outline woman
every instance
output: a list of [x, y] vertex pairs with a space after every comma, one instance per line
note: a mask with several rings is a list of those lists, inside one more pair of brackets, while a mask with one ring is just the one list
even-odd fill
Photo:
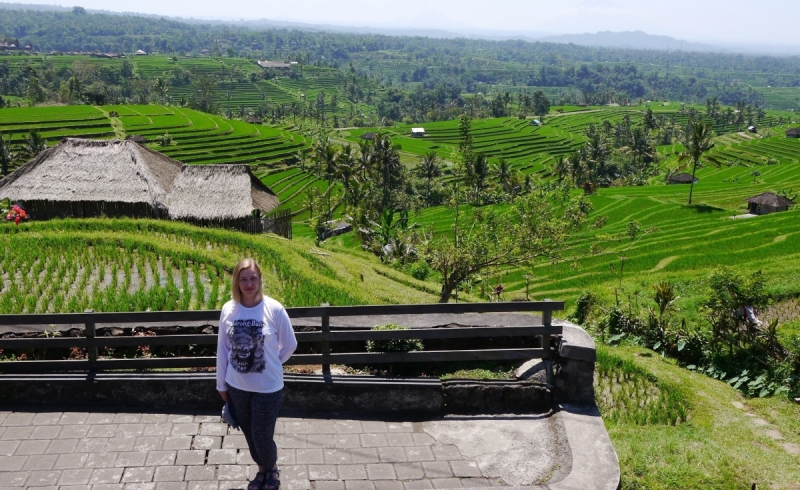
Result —
[[217, 388], [224, 401], [231, 397], [234, 414], [245, 436], [251, 456], [258, 466], [258, 473], [248, 486], [248, 490], [276, 490], [280, 484], [277, 463], [277, 447], [273, 438], [275, 425], [282, 401], [283, 379], [282, 365], [293, 353], [297, 345], [296, 339], [287, 313], [280, 303], [262, 293], [262, 272], [255, 260], [248, 258], [237, 263], [232, 276], [232, 299], [223, 306], [219, 327], [217, 358]]

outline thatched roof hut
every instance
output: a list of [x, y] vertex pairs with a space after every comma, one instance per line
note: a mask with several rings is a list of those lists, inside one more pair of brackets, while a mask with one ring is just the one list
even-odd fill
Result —
[[686, 184], [697, 183], [698, 179], [690, 174], [686, 173], [677, 173], [679, 174], [674, 174], [669, 177], [668, 182], [670, 184]]
[[255, 209], [265, 214], [278, 207], [279, 201], [276, 195], [253, 176], [248, 165], [187, 165], [182, 168], [180, 173], [175, 179], [169, 199], [169, 207], [170, 217], [176, 219], [203, 220], [232, 220], [250, 217]]
[[254, 177], [247, 165], [212, 165], [188, 166], [132, 141], [97, 141], [65, 138], [60, 144], [47, 150], [0, 181], [0, 197], [22, 202], [31, 219], [42, 220], [58, 217], [109, 217], [172, 218], [208, 226], [219, 226], [253, 232], [273, 232], [291, 238], [291, 214], [287, 211], [265, 219], [263, 215], [278, 208], [279, 200], [275, 194]]
[[786, 137], [789, 138], [800, 138], [800, 128], [793, 128], [786, 131]]
[[47, 219], [57, 216], [81, 216], [112, 215], [158, 216], [167, 212], [167, 194], [171, 191], [173, 182], [180, 171], [182, 163], [130, 141], [98, 141], [68, 138], [20, 167], [0, 181], [0, 198], [24, 201], [32, 219]]
[[745, 200], [748, 204], [748, 213], [761, 215], [784, 211], [788, 210], [789, 207], [795, 204], [793, 201], [784, 197], [771, 192], [765, 192]]

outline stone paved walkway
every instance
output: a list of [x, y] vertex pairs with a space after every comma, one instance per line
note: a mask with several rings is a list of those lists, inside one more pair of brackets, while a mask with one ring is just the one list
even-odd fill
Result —
[[[112, 411], [84, 411], [54, 412], [40, 411], [0, 411], [0, 489], [75, 490], [213, 490], [244, 489], [256, 470], [241, 432], [231, 430], [216, 414], [116, 413]], [[459, 447], [446, 437], [433, 437], [426, 429], [427, 422], [390, 422], [375, 420], [280, 418], [276, 428], [276, 439], [279, 449], [282, 486], [283, 490], [397, 490], [524, 485], [533, 482], [505, 481], [495, 473], [486, 475], [480, 464], [491, 469], [491, 448]], [[535, 443], [508, 439], [503, 449], [537, 451]], [[553, 460], [537, 471], [547, 475], [558, 462]], [[540, 453], [554, 442], [547, 436], [541, 442]]]

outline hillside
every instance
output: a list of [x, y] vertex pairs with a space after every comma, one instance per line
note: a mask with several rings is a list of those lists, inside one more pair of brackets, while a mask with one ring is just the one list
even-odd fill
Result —
[[719, 47], [707, 44], [695, 43], [677, 39], [667, 36], [652, 35], [641, 31], [630, 31], [620, 32], [602, 31], [604, 32], [577, 34], [570, 34], [542, 37], [541, 41], [560, 43], [570, 43], [587, 46], [596, 46], [616, 48], [651, 50], [673, 50], [707, 52], [721, 52], [726, 50]]

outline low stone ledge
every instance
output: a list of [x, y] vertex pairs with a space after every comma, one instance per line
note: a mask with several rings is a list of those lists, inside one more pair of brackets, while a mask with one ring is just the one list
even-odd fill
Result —
[[553, 322], [563, 327], [562, 338], [559, 347], [559, 354], [562, 359], [567, 359], [594, 362], [596, 361], [596, 346], [594, 340], [584, 329], [579, 326], [563, 320]]
[[[216, 390], [214, 373], [150, 374], [117, 374], [105, 373], [91, 379], [83, 374], [1, 376], [0, 381], [0, 404], [16, 404], [36, 406], [61, 405], [118, 405], [134, 407], [169, 408], [190, 406], [208, 408], [220, 407], [222, 403]], [[356, 411], [362, 413], [389, 413], [403, 411], [412, 411], [422, 414], [441, 414], [444, 410], [444, 396], [440, 380], [436, 378], [386, 378], [359, 376], [327, 376], [286, 374], [283, 408], [294, 412]]]
[[287, 409], [312, 412], [328, 412], [332, 411], [347, 412], [356, 411], [360, 413], [397, 413], [401, 412], [430, 415], [442, 414], [445, 407], [444, 395], [441, 381], [437, 378], [389, 378], [360, 376], [285, 375], [285, 386], [284, 405]]
[[[554, 401], [561, 403], [577, 403], [594, 404], [594, 390], [593, 386], [596, 356], [596, 349], [594, 339], [580, 326], [561, 320], [555, 322], [563, 327], [562, 338], [558, 347], [558, 358], [554, 360]], [[547, 383], [545, 360], [533, 359], [523, 364], [516, 372], [517, 379]]]
[[447, 380], [442, 382], [444, 394], [444, 409], [447, 414], [476, 414], [513, 413], [536, 413], [550, 409], [552, 401], [550, 390], [544, 385], [539, 383], [526, 381], [488, 381], [464, 379], [460, 380]]

